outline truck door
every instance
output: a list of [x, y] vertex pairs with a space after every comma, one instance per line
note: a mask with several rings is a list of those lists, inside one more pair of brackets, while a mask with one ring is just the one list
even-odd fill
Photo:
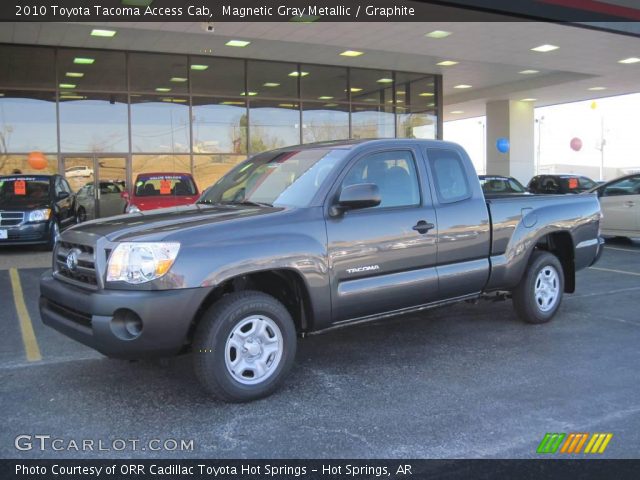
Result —
[[437, 267], [439, 282], [439, 294], [441, 299], [449, 299], [478, 293], [483, 289], [488, 280], [490, 269], [489, 261], [490, 249], [490, 225], [488, 209], [474, 168], [469, 158], [463, 150], [452, 147], [425, 148], [436, 207], [438, 222], [438, 244]]
[[329, 261], [332, 295], [332, 318], [335, 323], [428, 303], [438, 297], [438, 284], [436, 268], [437, 236], [437, 224], [423, 162], [418, 162], [420, 151], [410, 148], [397, 148], [366, 153], [353, 160], [338, 180], [328, 198], [331, 205], [336, 201], [343, 187], [360, 183], [375, 183], [379, 188], [381, 200], [380, 206], [347, 211], [337, 216], [326, 215]]

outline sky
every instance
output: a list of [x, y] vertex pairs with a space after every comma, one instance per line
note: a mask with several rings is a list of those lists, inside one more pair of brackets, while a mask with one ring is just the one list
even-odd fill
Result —
[[[537, 108], [534, 113], [536, 122], [534, 146], [540, 146], [540, 156], [539, 160], [541, 167], [556, 163], [576, 166], [576, 174], [581, 166], [599, 167], [601, 159], [600, 145], [604, 136], [604, 166], [627, 170], [640, 170], [640, 157], [638, 153], [640, 140], [640, 93]], [[469, 153], [479, 173], [484, 173], [484, 132], [485, 116], [444, 123], [444, 139], [460, 143]], [[582, 148], [577, 152], [570, 147], [572, 138], [579, 138], [582, 142]]]

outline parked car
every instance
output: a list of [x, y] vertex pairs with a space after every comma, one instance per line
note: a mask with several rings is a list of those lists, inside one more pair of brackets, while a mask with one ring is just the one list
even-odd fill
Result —
[[66, 179], [59, 175], [12, 175], [10, 176], [0, 176], [0, 245], [41, 244], [52, 249], [62, 229], [75, 223], [74, 195]]
[[99, 186], [100, 190], [96, 200], [95, 183], [91, 182], [86, 184], [76, 193], [76, 203], [77, 221], [78, 223], [97, 218], [96, 213], [96, 201], [98, 202], [99, 216], [102, 218], [121, 214], [125, 213], [127, 202], [122, 196], [124, 190], [122, 182], [116, 181], [100, 181]]
[[198, 189], [192, 176], [187, 173], [146, 173], [137, 175], [132, 194], [125, 193], [123, 196], [127, 202], [126, 212], [131, 213], [148, 210], [193, 204], [199, 197]]
[[93, 176], [93, 169], [85, 165], [81, 165], [79, 166], [74, 166], [70, 167], [65, 170], [65, 178], [85, 177], [89, 177]]
[[518, 180], [510, 176], [490, 175], [479, 175], [479, 179], [482, 189], [485, 194], [526, 194], [527, 190]]
[[602, 233], [609, 236], [640, 237], [640, 174], [636, 173], [618, 178], [590, 190], [598, 194], [603, 215], [601, 222]]
[[567, 194], [571, 193], [575, 194], [585, 192], [597, 186], [596, 182], [585, 176], [572, 174], [545, 174], [535, 176], [531, 179], [527, 187], [530, 192], [540, 194]]
[[272, 393], [281, 382], [295, 361], [296, 336], [469, 300], [512, 296], [516, 312], [527, 323], [547, 323], [557, 312], [564, 293], [575, 291], [575, 271], [593, 265], [603, 250], [598, 233], [601, 208], [595, 195], [548, 196], [484, 196], [468, 154], [457, 144], [433, 140], [393, 139], [332, 142], [289, 147], [256, 155], [228, 172], [194, 205], [82, 223], [65, 232], [54, 254], [54, 269], [42, 275], [40, 311], [44, 323], [110, 357], [132, 358], [173, 355], [191, 350], [197, 376], [208, 391], [227, 401], [249, 401]]

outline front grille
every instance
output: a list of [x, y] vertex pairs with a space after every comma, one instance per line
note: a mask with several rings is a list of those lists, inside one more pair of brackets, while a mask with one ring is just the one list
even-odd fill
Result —
[[[60, 241], [56, 249], [56, 274], [63, 279], [71, 280], [74, 283], [78, 283], [93, 288], [97, 288], [97, 277], [95, 265], [95, 260], [94, 249], [92, 246], [68, 242], [64, 241]], [[67, 264], [67, 259], [71, 251], [76, 250], [78, 260], [76, 269], [70, 269]]]
[[20, 225], [24, 220], [24, 212], [0, 212], [0, 227], [7, 227]]
[[92, 319], [91, 315], [62, 305], [53, 301], [46, 299], [46, 307], [50, 310], [62, 316], [67, 319], [85, 327], [92, 328]]

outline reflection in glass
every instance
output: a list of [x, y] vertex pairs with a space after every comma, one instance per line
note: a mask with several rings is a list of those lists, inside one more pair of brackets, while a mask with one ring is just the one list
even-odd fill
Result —
[[189, 152], [189, 114], [188, 99], [181, 97], [165, 97], [145, 95], [145, 96], [132, 96], [131, 102], [132, 148], [134, 152]]
[[397, 108], [396, 112], [397, 116], [397, 137], [402, 138], [435, 139], [436, 137], [437, 119], [435, 114], [432, 110], [428, 111], [422, 111], [415, 109]]
[[[298, 98], [298, 76], [309, 77], [308, 72], [304, 71], [298, 72], [297, 64], [266, 61], [256, 61], [250, 60], [248, 63], [248, 90], [247, 94], [249, 97], [276, 98]], [[244, 93], [244, 88], [242, 88], [240, 93]]]
[[255, 153], [300, 143], [300, 132], [299, 125], [300, 121], [299, 106], [296, 102], [262, 101], [250, 101], [250, 153]]
[[352, 102], [359, 103], [376, 103], [383, 104], [387, 102], [392, 101], [393, 97], [392, 87], [393, 83], [393, 75], [391, 71], [383, 70], [375, 70], [351, 68], [350, 89]]
[[319, 100], [334, 103], [348, 100], [347, 85], [347, 68], [341, 67], [310, 65], [302, 65], [300, 70], [309, 74], [301, 77], [300, 76], [301, 88], [301, 98], [309, 100]]
[[347, 104], [327, 103], [317, 103], [305, 102], [303, 108], [303, 143], [308, 143], [333, 140], [345, 139], [349, 139], [349, 107]]
[[0, 96], [0, 154], [15, 152], [29, 152], [34, 151], [57, 152], [56, 116], [55, 93], [12, 91], [5, 91]]
[[63, 91], [84, 90], [96, 90], [126, 92], [126, 58], [124, 52], [89, 50], [72, 50], [60, 49], [58, 55], [58, 60], [57, 64], [59, 88]]
[[129, 59], [129, 64], [131, 87], [131, 91], [148, 92], [155, 92], [161, 94], [184, 94], [188, 93], [188, 79], [187, 56], [175, 55], [139, 53], [131, 53]]
[[396, 72], [396, 98], [398, 104], [410, 105], [415, 107], [420, 106], [424, 109], [433, 107], [435, 100], [435, 84], [434, 77], [429, 75], [401, 72]]
[[57, 159], [56, 154], [45, 154], [45, 156], [47, 163], [44, 169], [37, 170], [30, 166], [28, 162], [28, 156], [25, 154], [15, 155], [0, 153], [0, 175], [10, 175], [18, 172], [25, 174], [45, 174], [45, 175], [57, 173]]
[[207, 94], [227, 96], [239, 96], [244, 90], [244, 81], [245, 75], [244, 60], [237, 59], [202, 57], [191, 56], [190, 73], [193, 94]]
[[50, 89], [55, 88], [55, 69], [54, 65], [55, 53], [54, 49], [48, 48], [26, 47], [18, 46], [0, 45], [0, 87], [27, 88], [43, 88]]
[[133, 155], [132, 160], [132, 178], [134, 182], [139, 173], [188, 173], [191, 171], [190, 164], [190, 155], [185, 155], [158, 154], [154, 155]]
[[211, 98], [194, 97], [192, 111], [193, 137], [193, 153], [246, 153], [247, 139], [247, 118], [246, 101], [237, 99]]
[[380, 105], [354, 105], [352, 108], [352, 137], [357, 139], [364, 138], [393, 138], [395, 134], [394, 116], [392, 107], [388, 107]]
[[193, 174], [200, 191], [202, 191], [211, 186], [216, 182], [233, 167], [246, 159], [246, 155], [195, 155], [193, 162]]

